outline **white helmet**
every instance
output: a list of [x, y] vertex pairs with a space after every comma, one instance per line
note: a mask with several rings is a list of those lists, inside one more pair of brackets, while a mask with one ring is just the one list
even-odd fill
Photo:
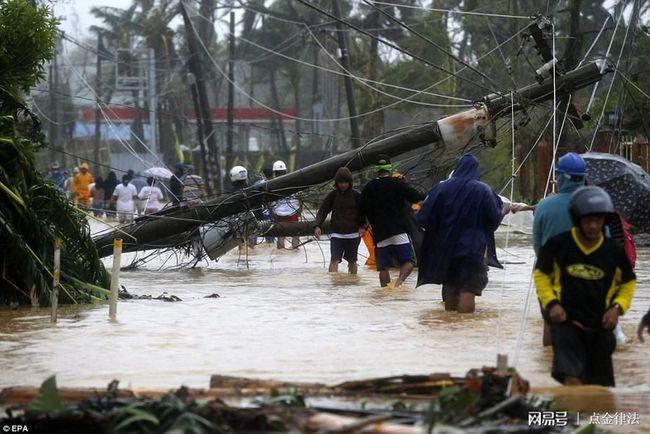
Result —
[[282, 160], [278, 160], [273, 163], [272, 171], [273, 170], [274, 172], [281, 171], [286, 171], [287, 169], [286, 165]]
[[246, 179], [247, 181], [248, 173], [246, 168], [242, 166], [234, 166], [230, 171], [230, 178], [232, 182], [241, 181], [245, 181]]

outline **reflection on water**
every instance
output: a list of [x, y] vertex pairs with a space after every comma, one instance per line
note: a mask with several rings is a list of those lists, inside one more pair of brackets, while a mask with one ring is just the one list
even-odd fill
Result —
[[[211, 374], [261, 377], [288, 380], [335, 382], [356, 378], [410, 373], [445, 372], [464, 374], [468, 369], [495, 364], [497, 351], [514, 356], [524, 300], [529, 287], [532, 251], [528, 237], [515, 236], [503, 258], [507, 270], [490, 270], [490, 286], [477, 301], [477, 314], [459, 315], [443, 311], [439, 287], [433, 285], [415, 289], [415, 272], [400, 289], [379, 288], [376, 271], [361, 266], [359, 276], [327, 274], [328, 243], [310, 243], [299, 251], [279, 251], [265, 245], [248, 251], [248, 260], [236, 249], [217, 263], [200, 263], [199, 268], [179, 271], [157, 271], [164, 258], [140, 270], [121, 273], [121, 282], [131, 293], [157, 295], [166, 292], [179, 296], [184, 302], [173, 303], [145, 300], [120, 302], [117, 323], [107, 321], [107, 305], [61, 307], [59, 324], [51, 327], [47, 309], [28, 308], [0, 310], [0, 387], [12, 385], [36, 385], [53, 372], [62, 386], [103, 386], [116, 377], [127, 387], [174, 387], [181, 384], [206, 388]], [[650, 304], [650, 250], [639, 251], [638, 274], [640, 282], [631, 312], [621, 322], [631, 342], [621, 347], [615, 356], [617, 393], [631, 393], [642, 396], [650, 392], [649, 345], [634, 342], [635, 327]], [[520, 372], [536, 387], [557, 386], [549, 375], [552, 350], [541, 348], [541, 322], [536, 301], [532, 302], [519, 362]], [[650, 415], [650, 404], [645, 403], [644, 414]], [[221, 298], [204, 298], [217, 292]]]

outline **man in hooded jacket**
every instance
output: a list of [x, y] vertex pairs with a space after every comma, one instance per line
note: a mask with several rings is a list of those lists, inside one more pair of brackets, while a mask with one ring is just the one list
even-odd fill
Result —
[[331, 259], [328, 272], [337, 272], [339, 263], [344, 259], [348, 262], [348, 270], [350, 274], [357, 274], [357, 257], [360, 238], [358, 219], [360, 200], [360, 193], [353, 188], [353, 177], [351, 171], [345, 167], [340, 167], [334, 177], [335, 187], [325, 198], [318, 211], [315, 222], [314, 231], [315, 238], [320, 239], [322, 232], [322, 226], [327, 216], [331, 211], [331, 238], [330, 243]]
[[436, 185], [429, 193], [416, 217], [419, 223], [425, 230], [419, 265], [418, 286], [431, 283], [442, 284], [443, 298], [446, 310], [462, 313], [470, 313], [475, 311], [475, 296], [480, 296], [488, 281], [486, 259], [494, 232], [509, 209], [489, 186], [479, 181], [479, 162], [472, 154], [465, 154], [459, 160], [450, 178]]

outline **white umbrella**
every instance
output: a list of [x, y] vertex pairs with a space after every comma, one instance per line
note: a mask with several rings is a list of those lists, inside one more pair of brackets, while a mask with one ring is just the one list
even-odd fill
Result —
[[146, 176], [150, 176], [161, 179], [170, 179], [173, 175], [173, 173], [168, 169], [164, 167], [154, 167], [146, 170], [144, 173]]

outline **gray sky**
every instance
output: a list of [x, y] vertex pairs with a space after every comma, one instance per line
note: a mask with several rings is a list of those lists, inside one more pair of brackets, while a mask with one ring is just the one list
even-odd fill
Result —
[[131, 4], [132, 0], [59, 0], [54, 5], [54, 10], [55, 16], [61, 19], [61, 27], [65, 32], [77, 37], [84, 36], [89, 34], [88, 29], [91, 26], [99, 23], [90, 12], [91, 7], [99, 6], [109, 6], [122, 8], [126, 8]]

